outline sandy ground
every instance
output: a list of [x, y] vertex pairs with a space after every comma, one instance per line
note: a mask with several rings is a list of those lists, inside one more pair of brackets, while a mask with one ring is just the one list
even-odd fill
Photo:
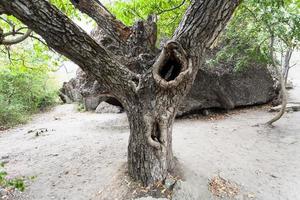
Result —
[[[83, 113], [77, 112], [74, 105], [61, 105], [49, 112], [36, 115], [30, 123], [4, 132], [0, 132], [0, 160], [7, 161], [6, 168], [10, 176], [36, 176], [34, 180], [28, 182], [28, 188], [18, 199], [43, 200], [54, 199], [80, 200], [97, 199], [97, 194], [105, 188], [126, 162], [126, 156], [129, 131], [125, 114], [105, 114]], [[245, 198], [264, 200], [300, 200], [300, 112], [289, 113], [272, 128], [255, 125], [267, 121], [274, 113], [267, 113], [267, 108], [254, 108], [239, 111], [222, 117], [218, 119], [192, 119], [177, 120], [174, 127], [173, 139], [174, 143], [174, 153], [184, 167], [187, 182], [191, 182], [199, 193], [207, 189], [208, 180], [218, 175], [238, 184], [241, 189], [241, 199]], [[296, 86], [290, 93], [291, 101], [300, 103], [300, 66], [296, 66], [291, 72], [292, 79]], [[45, 127], [48, 131], [36, 136], [34, 132], [28, 131]]]

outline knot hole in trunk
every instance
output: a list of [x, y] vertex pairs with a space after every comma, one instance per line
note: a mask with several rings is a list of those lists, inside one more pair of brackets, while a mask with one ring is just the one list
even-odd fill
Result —
[[170, 56], [170, 57], [166, 59], [164, 64], [161, 67], [160, 65], [159, 73], [160, 77], [167, 81], [171, 81], [176, 79], [176, 78], [180, 73], [182, 69], [182, 65], [180, 61], [173, 55]]
[[153, 132], [152, 130], [151, 136], [152, 140], [161, 144], [162, 144], [161, 137], [161, 133], [159, 125], [157, 122], [155, 122], [153, 128]]
[[153, 67], [153, 76], [157, 84], [164, 88], [170, 88], [178, 86], [180, 82], [182, 82], [186, 76], [186, 75], [190, 75], [189, 63], [190, 63], [187, 55], [185, 51], [179, 43], [175, 41], [169, 41], [165, 46], [162, 51], [160, 55], [155, 63]]

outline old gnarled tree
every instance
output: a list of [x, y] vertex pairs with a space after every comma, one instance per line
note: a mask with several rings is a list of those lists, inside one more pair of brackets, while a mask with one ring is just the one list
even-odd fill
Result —
[[130, 134], [128, 150], [128, 169], [130, 174], [135, 180], [142, 181], [143, 184], [148, 185], [165, 178], [169, 170], [173, 168], [172, 139], [172, 127], [177, 108], [189, 91], [199, 68], [204, 60], [203, 56], [205, 49], [211, 45], [223, 29], [240, 1], [236, 0], [193, 0], [171, 40], [167, 42], [161, 51], [156, 48], [156, 29], [155, 16], [150, 16], [147, 21], [138, 21], [133, 27], [127, 27], [119, 21], [97, 0], [76, 0], [71, 1], [76, 8], [92, 17], [98, 23], [98, 28], [90, 36], [55, 7], [45, 0], [0, 0], [0, 14], [13, 15], [42, 37], [50, 47], [79, 65], [87, 74], [94, 77], [107, 91], [121, 102], [127, 113], [130, 125]]

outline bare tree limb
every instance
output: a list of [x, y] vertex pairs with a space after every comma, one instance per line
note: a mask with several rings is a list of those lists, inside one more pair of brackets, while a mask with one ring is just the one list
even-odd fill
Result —
[[164, 13], [168, 12], [173, 11], [179, 8], [185, 4], [186, 0], [183, 0], [180, 4], [174, 7], [164, 10], [159, 11], [157, 14], [158, 15], [164, 14]]
[[19, 33], [24, 34], [20, 32], [20, 31], [24, 29], [28, 29], [28, 27], [22, 27], [20, 28], [19, 28], [10, 32], [6, 33], [3, 34], [4, 37], [8, 37], [7, 36], [18, 34], [16, 33], [21, 34]]
[[29, 37], [31, 35], [32, 31], [31, 29], [28, 29], [26, 33], [19, 37], [12, 39], [7, 39], [3, 38], [1, 42], [0, 40], [0, 44], [5, 45], [13, 45], [19, 43], [23, 41]]

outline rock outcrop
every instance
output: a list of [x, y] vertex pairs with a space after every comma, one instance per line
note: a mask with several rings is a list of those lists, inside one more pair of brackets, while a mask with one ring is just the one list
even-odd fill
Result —
[[[249, 66], [241, 71], [234, 71], [234, 67], [225, 65], [212, 68], [207, 66], [199, 70], [192, 89], [179, 109], [178, 116], [201, 112], [204, 110], [213, 108], [229, 110], [238, 107], [263, 104], [272, 101], [276, 96], [275, 81], [266, 66]], [[65, 98], [67, 103], [74, 102], [82, 102], [85, 106], [86, 110], [92, 111], [96, 109], [101, 102], [105, 101], [114, 105], [121, 106], [119, 102], [108, 94], [109, 92], [102, 90], [100, 85], [90, 76], [85, 75], [79, 68], [77, 75], [77, 77], [64, 84], [61, 90], [62, 95], [61, 96]]]
[[207, 66], [199, 70], [193, 86], [190, 92], [181, 106], [178, 115], [181, 115], [198, 112], [205, 109], [216, 108], [228, 110], [238, 107], [263, 104], [272, 101], [276, 96], [275, 81], [266, 66], [249, 66], [241, 71], [234, 71], [233, 66], [219, 66], [215, 68], [210, 68]]

